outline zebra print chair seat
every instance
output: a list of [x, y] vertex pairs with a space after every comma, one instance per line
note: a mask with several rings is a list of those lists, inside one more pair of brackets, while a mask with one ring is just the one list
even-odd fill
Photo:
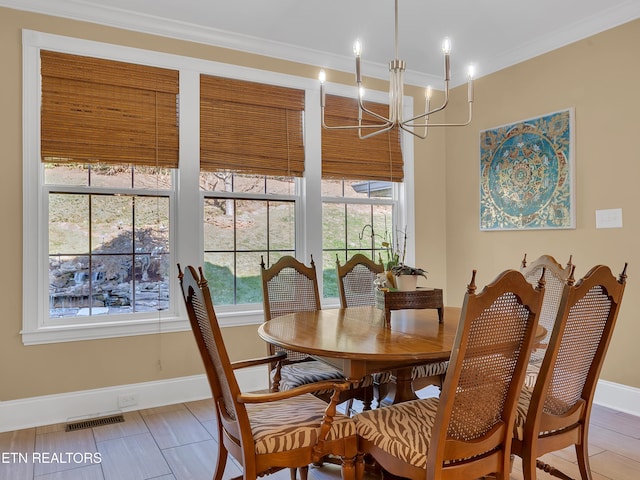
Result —
[[540, 456], [574, 445], [580, 476], [584, 480], [590, 480], [588, 428], [593, 400], [598, 379], [613, 332], [625, 288], [627, 264], [617, 279], [606, 266], [599, 265], [591, 269], [581, 280], [574, 284], [573, 269], [563, 291], [557, 316], [534, 388], [524, 388], [520, 395], [513, 434], [513, 453], [522, 458], [523, 478], [527, 480], [536, 480], [536, 467], [561, 478], [569, 478], [557, 469], [538, 460]]
[[[268, 357], [231, 363], [222, 336], [216, 317], [206, 279], [201, 268], [198, 273], [191, 265], [183, 273], [178, 265], [181, 288], [192, 330], [206, 371], [216, 410], [216, 421], [219, 441], [214, 443], [218, 448], [214, 476], [214, 480], [222, 480], [229, 452], [244, 469], [243, 479], [252, 480], [285, 468], [291, 468], [291, 478], [295, 478], [296, 469], [300, 469], [301, 479], [307, 479], [308, 464], [320, 461], [330, 455], [341, 459], [343, 479], [354, 480], [355, 474], [354, 462], [356, 453], [355, 425], [352, 419], [335, 411], [340, 393], [347, 390], [350, 386], [345, 382], [327, 381], [310, 384], [280, 392], [260, 393], [241, 392], [234, 373], [237, 369], [267, 364], [284, 356]], [[319, 390], [334, 391], [328, 404], [311, 393]]]
[[418, 480], [476, 478], [495, 473], [498, 480], [508, 479], [510, 468], [510, 450], [515, 412], [538, 322], [544, 290], [542, 281], [535, 290], [519, 271], [507, 270], [476, 295], [475, 270], [467, 290], [449, 365], [440, 396], [412, 401], [364, 412], [354, 416], [358, 439], [358, 459], [356, 463], [356, 480], [362, 480], [364, 473], [364, 457], [371, 456], [380, 467], [394, 476]]
[[[281, 367], [281, 371], [280, 390], [286, 390], [300, 386], [310, 382], [315, 382], [334, 379], [343, 379], [342, 374], [333, 368], [321, 361], [310, 361], [304, 362], [288, 364]], [[370, 376], [364, 378], [359, 384], [359, 388], [370, 387], [373, 385], [373, 380]], [[271, 372], [272, 379], [277, 374], [275, 370]]]
[[[438, 378], [444, 378], [449, 365], [449, 361], [441, 361], [412, 367], [411, 374], [411, 379], [415, 382], [421, 379], [430, 379], [427, 384], [434, 384], [441, 385], [441, 380]], [[374, 384], [383, 385], [391, 382], [392, 372], [388, 371], [373, 374], [373, 380]], [[420, 388], [419, 386], [416, 390]]]

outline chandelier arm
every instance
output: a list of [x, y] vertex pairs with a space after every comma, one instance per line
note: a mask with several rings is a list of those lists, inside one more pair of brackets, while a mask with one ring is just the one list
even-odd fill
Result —
[[386, 128], [393, 127], [392, 123], [387, 121], [387, 122], [381, 124], [359, 125], [327, 125], [324, 119], [324, 115], [322, 115], [322, 127], [326, 129], [333, 129], [335, 130], [340, 129], [344, 130], [355, 129], [365, 129]]
[[418, 124], [410, 123], [411, 121], [404, 122], [400, 125], [403, 130], [408, 131], [405, 127], [412, 128], [417, 128], [440, 127], [458, 127], [467, 126], [471, 123], [472, 119], [472, 108], [473, 102], [468, 102], [468, 120], [464, 123], [439, 123], [441, 124], [430, 123]]
[[449, 100], [449, 93], [448, 82], [446, 82], [444, 94], [445, 94], [444, 100], [441, 106], [431, 110], [425, 111], [425, 112], [403, 122], [403, 123], [408, 124], [415, 121], [420, 119], [427, 118], [431, 115], [435, 113], [439, 112], [443, 110], [448, 106]]
[[365, 107], [361, 97], [359, 95], [358, 99], [358, 103], [359, 109], [363, 112], [376, 118], [380, 120], [386, 124], [393, 124], [390, 119], [370, 110]]
[[426, 139], [428, 134], [428, 129], [426, 124], [424, 125], [419, 125], [416, 127], [424, 127], [424, 134], [420, 134], [412, 129], [415, 127], [412, 125], [408, 125], [405, 123], [400, 123], [399, 126], [402, 130], [412, 135], [421, 139]]
[[361, 139], [365, 139], [384, 133], [393, 129], [394, 128], [394, 124], [390, 123], [389, 125], [376, 131], [363, 135], [359, 131], [359, 138]]

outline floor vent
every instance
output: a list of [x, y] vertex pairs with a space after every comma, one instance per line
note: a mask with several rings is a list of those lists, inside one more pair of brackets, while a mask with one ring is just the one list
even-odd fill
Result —
[[125, 421], [123, 415], [115, 415], [111, 416], [96, 418], [67, 424], [65, 428], [67, 432], [83, 429], [107, 425], [124, 422]]

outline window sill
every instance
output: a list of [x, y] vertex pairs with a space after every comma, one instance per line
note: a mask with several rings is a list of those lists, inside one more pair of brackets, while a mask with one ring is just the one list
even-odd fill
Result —
[[[120, 337], [190, 331], [189, 321], [184, 317], [174, 316], [161, 319], [134, 320], [125, 322], [108, 322], [79, 325], [58, 325], [44, 326], [31, 330], [23, 329], [21, 332], [23, 345], [32, 345], [113, 338]], [[256, 311], [234, 312], [222, 312], [218, 314], [221, 327], [231, 327], [263, 323], [263, 314], [261, 310]]]

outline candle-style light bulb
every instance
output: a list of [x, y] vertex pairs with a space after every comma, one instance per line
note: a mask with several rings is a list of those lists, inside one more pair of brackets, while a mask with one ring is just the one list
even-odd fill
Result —
[[[326, 103], [326, 95], [325, 88], [326, 74], [324, 70], [325, 69], [321, 69], [318, 76], [320, 83], [320, 96], [321, 108], [323, 109], [323, 113]], [[323, 114], [323, 119], [324, 117], [324, 112]]]
[[471, 80], [474, 78], [475, 74], [475, 66], [472, 64], [470, 64], [467, 69], [468, 79]]
[[473, 76], [474, 78], [475, 70], [475, 66], [471, 64], [468, 67], [468, 102], [470, 103], [474, 101]]
[[361, 69], [360, 65], [361, 53], [361, 45], [359, 41], [360, 40], [356, 40], [353, 49], [355, 55], [356, 69], [356, 83], [359, 85], [361, 82]]
[[446, 36], [442, 43], [442, 49], [444, 56], [445, 83], [450, 81], [450, 60], [451, 42], [449, 38]]
[[449, 38], [447, 37], [443, 40], [442, 45], [442, 50], [445, 55], [449, 55], [451, 51], [451, 42]]
[[354, 42], [353, 50], [354, 54], [356, 57], [360, 57], [361, 55], [362, 49], [361, 44], [359, 40], [356, 40], [355, 44]]
[[[430, 109], [430, 103], [432, 95], [432, 86], [428, 85], [425, 90], [425, 113], [428, 113]], [[428, 120], [428, 115], [426, 118], [427, 122]]]

